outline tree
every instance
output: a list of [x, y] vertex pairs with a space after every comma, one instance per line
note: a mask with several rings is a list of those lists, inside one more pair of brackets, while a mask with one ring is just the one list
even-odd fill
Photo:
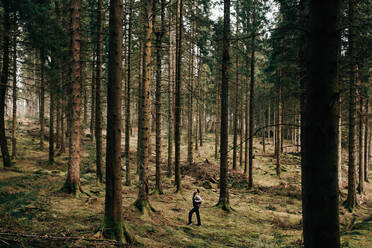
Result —
[[102, 0], [98, 0], [98, 26], [96, 52], [97, 56], [96, 69], [96, 84], [95, 91], [96, 89], [95, 100], [95, 126], [96, 148], [96, 171], [97, 179], [101, 184], [103, 181], [103, 169], [102, 146], [102, 106], [101, 102], [102, 96], [102, 64], [103, 50], [102, 52], [103, 46], [103, 4]]
[[155, 43], [156, 51], [156, 84], [155, 101], [156, 121], [155, 119], [156, 125], [156, 152], [155, 150], [156, 156], [155, 160], [156, 170], [156, 190], [159, 194], [163, 193], [162, 187], [160, 162], [161, 158], [161, 79], [162, 75], [161, 71], [162, 51], [162, 40], [165, 33], [165, 0], [161, 0], [161, 5], [160, 30], [155, 31], [156, 39], [156, 45]]
[[17, 120], [17, 34], [18, 28], [16, 14], [14, 14], [14, 24], [13, 45], [13, 89], [12, 87], [13, 95], [13, 103], [12, 124], [12, 158], [14, 159], [16, 156], [17, 151], [16, 146], [16, 140]]
[[128, 49], [127, 54], [128, 52], [127, 63], [127, 72], [126, 99], [126, 103], [125, 110], [126, 108], [125, 119], [125, 151], [124, 153], [125, 157], [126, 177], [126, 185], [130, 185], [131, 184], [130, 175], [129, 146], [130, 148], [130, 120], [131, 122], [130, 115], [130, 97], [131, 83], [130, 85], [131, 79], [131, 64], [132, 42], [132, 36], [133, 14], [133, 0], [130, 0], [129, 5], [129, 18], [128, 20], [129, 24], [128, 33]]
[[181, 101], [180, 96], [181, 92], [181, 63], [182, 49], [182, 45], [183, 13], [182, 15], [183, 7], [183, 0], [177, 0], [177, 4], [176, 27], [176, 64], [175, 87], [175, 116], [174, 125], [175, 125], [174, 129], [175, 149], [175, 183], [177, 188], [175, 192], [180, 192], [182, 189], [181, 183], [180, 166], [180, 123]]
[[230, 68], [230, 51], [229, 53], [230, 45], [230, 0], [224, 0], [224, 17], [223, 40], [222, 63], [222, 69], [221, 92], [221, 117], [220, 160], [220, 192], [219, 201], [217, 205], [221, 207], [223, 210], [228, 211], [230, 210], [229, 201], [229, 197], [227, 181], [228, 173], [227, 175], [228, 165], [228, 95]]
[[355, 156], [356, 136], [356, 127], [355, 123], [356, 107], [356, 83], [358, 79], [357, 51], [356, 48], [356, 32], [355, 28], [356, 22], [355, 23], [356, 13], [355, 14], [356, 6], [356, 0], [348, 0], [349, 35], [348, 40], [349, 48], [350, 63], [349, 88], [349, 131], [348, 138], [349, 136], [348, 147], [348, 195], [347, 199], [345, 203], [346, 206], [351, 212], [356, 205], [356, 184], [355, 180], [356, 160]]
[[107, 97], [107, 134], [106, 157], [106, 190], [105, 201], [104, 236], [108, 238], [114, 238], [119, 241], [124, 242], [124, 237], [129, 244], [134, 240], [127, 231], [125, 227], [123, 216], [122, 197], [121, 172], [121, 113], [122, 107], [121, 94], [122, 90], [121, 86], [122, 68], [122, 45], [123, 33], [122, 28], [123, 8], [123, 4], [122, 0], [110, 0], [109, 38], [109, 51]]
[[337, 81], [337, 65], [340, 40], [339, 20], [340, 16], [340, 0], [334, 0], [326, 2], [311, 0], [302, 2], [305, 10], [301, 15], [309, 14], [308, 32], [305, 43], [307, 49], [300, 59], [307, 63], [306, 71], [308, 76], [305, 85], [306, 98], [304, 106], [303, 133], [304, 137], [303, 167], [302, 183], [303, 187], [303, 232], [305, 247], [340, 247], [338, 204], [337, 139], [337, 97], [339, 93], [336, 89]]
[[[251, 42], [251, 66], [251, 76], [250, 87], [249, 108], [249, 145], [248, 164], [249, 168], [248, 177], [248, 187], [251, 188], [253, 187], [253, 131], [254, 125], [253, 127], [254, 115], [254, 100], [255, 68], [255, 35], [252, 35]], [[254, 1], [253, 6], [253, 18], [252, 22], [254, 28], [256, 24], [256, 1]]]
[[3, 167], [11, 167], [11, 162], [8, 149], [6, 136], [5, 129], [5, 120], [4, 118], [5, 108], [6, 90], [8, 85], [9, 67], [9, 56], [10, 36], [9, 38], [10, 30], [10, 22], [9, 3], [7, 0], [3, 0], [4, 14], [4, 20], [3, 27], [4, 25], [3, 42], [3, 60], [1, 77], [0, 90], [0, 143], [3, 161]]
[[[168, 8], [169, 24], [169, 49], [168, 58], [169, 56], [168, 63], [169, 61], [168, 70], [168, 126], [168, 171], [167, 176], [170, 177], [172, 176], [172, 160], [173, 144], [172, 139], [173, 141], [173, 122], [174, 102], [171, 100], [174, 96], [173, 92], [175, 77], [175, 55], [174, 51], [175, 39], [173, 23], [174, 16], [173, 18], [172, 6]], [[173, 6], [174, 0], [170, 0], [170, 5]]]
[[72, 60], [71, 65], [71, 79], [69, 89], [70, 92], [69, 97], [69, 112], [68, 116], [69, 144], [68, 172], [66, 182], [63, 189], [68, 193], [71, 193], [75, 195], [79, 192], [80, 188], [80, 147], [81, 103], [81, 98], [80, 89], [81, 85], [80, 80], [81, 80], [80, 59], [80, 0], [72, 0], [70, 4], [71, 18], [71, 56]]
[[148, 197], [149, 189], [148, 185], [147, 170], [149, 162], [149, 158], [150, 154], [149, 152], [150, 140], [150, 105], [151, 83], [151, 52], [152, 44], [153, 22], [153, 10], [152, 12], [153, 4], [153, 0], [143, 0], [143, 23], [145, 32], [143, 44], [144, 44], [143, 55], [144, 59], [143, 70], [143, 79], [144, 77], [142, 88], [141, 100], [143, 112], [141, 116], [142, 117], [141, 126], [138, 127], [141, 129], [141, 151], [139, 161], [139, 188], [138, 197], [134, 204], [141, 212], [144, 212], [146, 208], [150, 207], [152, 210]]

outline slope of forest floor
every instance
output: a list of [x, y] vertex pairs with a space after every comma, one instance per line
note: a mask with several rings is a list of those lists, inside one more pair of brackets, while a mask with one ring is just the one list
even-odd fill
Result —
[[[300, 159], [297, 153], [285, 153], [282, 157], [282, 173], [281, 178], [276, 177], [272, 148], [268, 142], [266, 156], [262, 152], [260, 143], [255, 141], [254, 145], [256, 156], [254, 160], [254, 188], [248, 191], [246, 181], [242, 175], [242, 168], [238, 166], [238, 172], [230, 171], [230, 200], [233, 211], [227, 213], [215, 207], [219, 197], [218, 182], [219, 166], [213, 157], [214, 151], [213, 135], [204, 137], [204, 145], [194, 152], [195, 164], [191, 167], [182, 164], [182, 173], [183, 193], [175, 194], [174, 179], [166, 177], [166, 141], [163, 142], [163, 179], [164, 195], [152, 193], [149, 200], [157, 212], [147, 212], [142, 215], [132, 206], [137, 196], [136, 155], [136, 139], [132, 136], [131, 145], [132, 186], [125, 186], [123, 173], [123, 205], [126, 224], [129, 230], [144, 247], [301, 247], [302, 239], [300, 169]], [[39, 138], [35, 136], [33, 130], [37, 128], [36, 123], [26, 122], [18, 129], [18, 155], [13, 169], [4, 169], [0, 163], [0, 247], [113, 247], [120, 246], [116, 242], [102, 239], [101, 234], [104, 212], [105, 186], [97, 183], [95, 177], [95, 149], [88, 136], [83, 138], [81, 173], [81, 184], [84, 192], [75, 198], [60, 192], [66, 178], [67, 166], [67, 154], [59, 154], [53, 164], [48, 163], [48, 145], [46, 141], [44, 151], [39, 150]], [[368, 247], [372, 242], [372, 184], [366, 184], [366, 195], [359, 197], [361, 205], [351, 214], [340, 205], [340, 216], [342, 240], [343, 247]], [[186, 226], [188, 212], [192, 206], [191, 202], [192, 192], [197, 186], [200, 190], [204, 201], [201, 208], [202, 227]], [[152, 189], [154, 184], [154, 158], [149, 167], [149, 178]], [[187, 150], [183, 139], [182, 158], [185, 159]], [[346, 197], [346, 188], [342, 188], [342, 198]]]

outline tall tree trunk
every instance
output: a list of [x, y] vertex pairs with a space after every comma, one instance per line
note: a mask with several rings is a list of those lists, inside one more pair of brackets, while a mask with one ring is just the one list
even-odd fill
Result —
[[245, 178], [248, 178], [248, 152], [249, 148], [248, 146], [250, 137], [248, 136], [250, 135], [249, 128], [249, 86], [249, 82], [250, 81], [246, 80], [245, 93], [245, 120], [244, 118], [245, 126], [245, 137], [244, 158], [245, 156], [244, 163], [244, 174]]
[[[163, 55], [162, 50], [162, 40], [165, 33], [165, 0], [161, 0], [161, 25], [160, 30], [156, 32], [156, 45], [155, 43], [156, 50], [156, 84], [155, 101], [156, 123], [156, 157], [155, 161], [156, 167], [156, 184], [155, 189], [159, 194], [163, 193], [162, 187], [161, 176], [161, 170], [160, 166], [161, 160], [161, 92], [162, 88], [161, 83], [162, 74], [161, 69], [161, 64]], [[155, 5], [154, 8], [155, 10]]]
[[[277, 120], [276, 133], [275, 137], [276, 137], [275, 147], [276, 165], [276, 173], [280, 178], [280, 171], [281, 173], [280, 164], [280, 158], [282, 143], [282, 90], [281, 81], [277, 87], [277, 100], [278, 108], [276, 114], [277, 114], [276, 119]], [[280, 76], [281, 78], [281, 74], [280, 72]]]
[[142, 107], [142, 92], [144, 77], [143, 73], [144, 59], [143, 53], [144, 48], [143, 39], [142, 39], [138, 42], [142, 43], [140, 44], [139, 63], [139, 72], [138, 93], [138, 98], [137, 107], [138, 111], [137, 124], [137, 168], [136, 173], [139, 174], [140, 170], [140, 158], [142, 151], [142, 144], [141, 146], [142, 138], [142, 131], [141, 126], [143, 110]]
[[143, 111], [141, 124], [140, 128], [142, 129], [141, 140], [142, 138], [141, 147], [140, 161], [139, 182], [139, 188], [138, 197], [134, 205], [143, 213], [147, 207], [151, 207], [149, 204], [148, 193], [149, 191], [147, 174], [147, 170], [149, 162], [149, 147], [151, 143], [150, 138], [150, 129], [151, 107], [150, 103], [151, 85], [151, 57], [153, 24], [152, 22], [153, 14], [152, 10], [153, 6], [153, 0], [143, 0], [143, 23], [145, 32], [144, 41], [144, 51], [143, 78], [144, 76], [142, 91], [142, 111]]
[[199, 54], [198, 73], [198, 112], [199, 130], [199, 144], [201, 148], [203, 145], [203, 136], [202, 117], [202, 108], [201, 103], [202, 105], [201, 96], [202, 98], [201, 91], [202, 84], [201, 81], [201, 74], [202, 76], [201, 67], [201, 53], [199, 50]]
[[71, 75], [69, 103], [69, 119], [68, 123], [69, 137], [69, 149], [68, 172], [67, 179], [63, 189], [68, 193], [71, 193], [75, 195], [79, 192], [80, 186], [80, 153], [81, 109], [81, 93], [80, 89], [81, 85], [80, 54], [80, 0], [72, 0], [70, 4], [71, 16], [71, 56], [72, 60], [71, 65]]
[[175, 88], [175, 125], [174, 129], [175, 149], [175, 183], [177, 188], [175, 192], [180, 192], [182, 189], [181, 183], [180, 166], [180, 132], [181, 110], [181, 74], [182, 40], [183, 18], [183, 0], [177, 0], [176, 31], [176, 65]]
[[17, 35], [18, 27], [16, 18], [14, 15], [14, 24], [13, 45], [13, 94], [13, 99], [12, 128], [12, 159], [16, 158], [17, 151], [16, 146], [16, 140], [17, 120]]
[[368, 175], [369, 157], [370, 141], [370, 132], [369, 120], [368, 116], [370, 112], [370, 108], [369, 99], [367, 98], [365, 102], [365, 112], [367, 116], [365, 118], [365, 129], [364, 150], [364, 160], [365, 164], [364, 173], [364, 180], [367, 182], [369, 182]]
[[44, 146], [44, 128], [45, 122], [44, 118], [45, 98], [45, 87], [44, 76], [45, 78], [44, 72], [45, 68], [44, 67], [45, 61], [45, 57], [43, 49], [43, 47], [40, 52], [41, 74], [40, 89], [40, 93], [39, 112], [40, 134], [40, 149], [43, 150]]
[[229, 195], [228, 188], [228, 181], [227, 183], [228, 175], [228, 92], [229, 86], [230, 64], [230, 38], [231, 34], [230, 27], [230, 0], [224, 0], [224, 17], [223, 40], [222, 63], [221, 98], [221, 120], [220, 153], [220, 180], [219, 184], [220, 190], [219, 201], [217, 205], [221, 207], [224, 211], [230, 211]]
[[96, 53], [97, 54], [96, 73], [96, 80], [95, 105], [96, 109], [95, 112], [95, 127], [96, 149], [96, 173], [97, 179], [101, 184], [103, 181], [103, 167], [102, 144], [102, 106], [101, 102], [102, 96], [102, 75], [103, 43], [103, 0], [98, 0], [98, 25]]
[[[337, 114], [338, 122], [338, 126], [337, 130], [338, 130], [337, 134], [338, 150], [338, 159], [337, 163], [338, 167], [338, 181], [339, 189], [343, 188], [342, 187], [342, 108], [341, 93], [339, 93], [339, 97], [337, 105], [338, 116]], [[340, 85], [338, 88], [340, 92]], [[338, 84], [340, 84], [340, 81], [338, 80], [339, 81]]]
[[355, 10], [356, 0], [348, 0], [349, 8], [349, 48], [350, 64], [351, 68], [350, 72], [349, 95], [349, 131], [348, 154], [348, 195], [347, 199], [345, 203], [347, 207], [351, 212], [357, 203], [356, 200], [356, 179], [355, 175], [356, 167], [355, 149], [356, 143], [356, 127], [355, 123], [356, 107], [356, 84], [358, 76], [358, 67], [356, 58], [357, 54], [356, 45], [356, 39], [355, 21], [356, 15]]
[[132, 239], [126, 230], [123, 218], [122, 195], [121, 172], [121, 117], [122, 103], [121, 99], [122, 89], [121, 81], [122, 75], [122, 41], [123, 37], [122, 32], [123, 4], [122, 0], [110, 0], [109, 38], [109, 56], [108, 71], [107, 98], [107, 142], [106, 149], [106, 190], [105, 201], [104, 236], [110, 238], [114, 238], [119, 241], [124, 241], [124, 236], [128, 244]]
[[96, 70], [97, 70], [95, 66], [95, 54], [97, 50], [97, 48], [95, 47], [92, 58], [92, 69], [91, 67], [92, 72], [91, 91], [91, 106], [90, 125], [90, 129], [91, 141], [94, 141], [95, 133], [95, 121], [96, 117], [95, 116], [96, 108], [95, 103], [96, 105], [96, 91], [95, 87], [96, 83]]
[[126, 179], [126, 185], [131, 185], [130, 170], [130, 163], [129, 159], [130, 147], [130, 126], [131, 118], [130, 106], [131, 74], [131, 64], [132, 42], [132, 36], [133, 14], [133, 0], [129, 0], [129, 19], [128, 36], [127, 67], [127, 81], [126, 88], [127, 86], [126, 92], [127, 96], [126, 97], [125, 110], [126, 108], [125, 119], [125, 151], [124, 156], [125, 154]]
[[[196, 26], [196, 22], [195, 18], [196, 17], [192, 18], [192, 27], [191, 42], [190, 40], [191, 46], [190, 71], [189, 85], [188, 104], [188, 129], [188, 152], [187, 159], [188, 165], [191, 165], [193, 162], [193, 117], [194, 107], [193, 103], [194, 83], [195, 76], [194, 75], [194, 66], [195, 48], [194, 41], [195, 43]], [[193, 0], [193, 13], [195, 17], [196, 11], [196, 0]]]
[[49, 113], [50, 111], [49, 122], [49, 163], [53, 163], [54, 161], [54, 139], [55, 141], [54, 132], [54, 117], [55, 105], [53, 100], [55, 96], [54, 89], [51, 84], [50, 86], [50, 106]]
[[[238, 53], [236, 56], [236, 79], [235, 83], [234, 102], [235, 100], [234, 106], [234, 110], [233, 129], [233, 166], [232, 164], [233, 170], [237, 170], [237, 138], [238, 132], [237, 134], [238, 124], [238, 102], [239, 82], [239, 62]], [[238, 23], [237, 25], [237, 32], [238, 30]]]
[[[249, 170], [248, 183], [248, 187], [251, 188], [253, 187], [253, 144], [254, 114], [254, 96], [255, 72], [255, 37], [253, 34], [251, 42], [252, 47], [251, 50], [251, 77], [250, 88], [249, 109], [249, 156], [248, 160], [249, 162]], [[255, 5], [256, 3], [254, 0], [253, 19], [253, 27], [255, 26], [256, 22], [256, 9]]]
[[[172, 139], [173, 141], [173, 103], [174, 103], [172, 99], [173, 97], [174, 79], [175, 67], [174, 62], [174, 51], [175, 39], [173, 26], [173, 17], [172, 8], [168, 8], [169, 22], [169, 49], [168, 82], [168, 173], [168, 177], [172, 177], [172, 160], [173, 144]], [[174, 0], [170, 0], [170, 6], [174, 6], [173, 5]]]
[[220, 117], [221, 116], [220, 111], [221, 102], [220, 101], [221, 84], [219, 79], [216, 75], [216, 107], [215, 126], [215, 152], [214, 156], [217, 161], [218, 155], [219, 140], [220, 124], [221, 124]]
[[337, 149], [337, 100], [336, 95], [338, 50], [340, 45], [340, 31], [339, 27], [340, 9], [340, 0], [324, 1], [317, 1], [311, 0], [309, 7], [310, 28], [306, 38], [308, 43], [306, 54], [303, 58], [307, 63], [308, 80], [305, 81], [305, 89], [306, 95], [304, 119], [304, 134], [303, 180], [303, 234], [305, 247], [340, 247], [338, 194]]
[[[365, 112], [364, 107], [364, 102], [362, 93], [362, 89], [360, 88], [359, 89], [359, 117], [359, 167], [359, 176], [358, 193], [363, 195], [364, 191], [364, 175], [365, 177], [364, 168], [365, 170], [364, 161], [364, 149], [365, 149], [364, 145], [365, 133], [364, 128], [365, 130], [364, 116]], [[360, 84], [359, 83], [359, 88], [360, 86]]]

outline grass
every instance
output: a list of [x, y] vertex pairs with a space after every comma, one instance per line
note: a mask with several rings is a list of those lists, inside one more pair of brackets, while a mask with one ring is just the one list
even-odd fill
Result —
[[[186, 174], [182, 176], [183, 190], [182, 194], [175, 194], [174, 178], [166, 178], [166, 166], [167, 146], [165, 141], [162, 145], [163, 173], [163, 194], [150, 194], [150, 202], [157, 212], [148, 212], [143, 216], [133, 207], [138, 191], [138, 179], [135, 174], [136, 166], [136, 137], [132, 137], [130, 151], [132, 186], [125, 186], [125, 174], [123, 170], [123, 198], [124, 218], [128, 229], [144, 247], [301, 247], [302, 236], [300, 170], [298, 154], [290, 150], [282, 156], [283, 170], [280, 178], [276, 177], [272, 146], [266, 145], [267, 153], [262, 157], [261, 145], [255, 141], [256, 156], [254, 160], [254, 189], [248, 189], [246, 181], [242, 175], [242, 168], [238, 166], [238, 171], [229, 171], [230, 204], [234, 211], [227, 213], [215, 207], [219, 197], [218, 184], [208, 180], [208, 176], [219, 174], [218, 162], [213, 158], [214, 154], [213, 133], [205, 137], [205, 144], [194, 153], [195, 164], [192, 169], [183, 164]], [[69, 240], [62, 242], [46, 238], [41, 239], [31, 238], [5, 239], [12, 247], [112, 247], [116, 244], [105, 242], [101, 235], [104, 213], [105, 187], [96, 182], [95, 167], [95, 148], [88, 138], [84, 138], [81, 161], [81, 185], [86, 194], [81, 194], [77, 199], [59, 191], [66, 179], [67, 165], [67, 155], [63, 154], [57, 157], [54, 164], [48, 164], [47, 142], [44, 151], [40, 151], [38, 138], [29, 137], [25, 128], [21, 126], [18, 141], [19, 152], [16, 162], [16, 169], [0, 169], [0, 232], [28, 234], [50, 237], [80, 237], [80, 240]], [[367, 184], [366, 203], [353, 213], [349, 213], [341, 207], [340, 214], [343, 247], [368, 247], [372, 242], [371, 185]], [[191, 199], [192, 193], [196, 186], [200, 188], [204, 202], [201, 208], [202, 227], [186, 226], [188, 211], [192, 208]], [[153, 157], [149, 168], [150, 192], [154, 191], [155, 169]], [[186, 144], [181, 144], [181, 158], [186, 158]], [[4, 239], [0, 234], [0, 240]]]

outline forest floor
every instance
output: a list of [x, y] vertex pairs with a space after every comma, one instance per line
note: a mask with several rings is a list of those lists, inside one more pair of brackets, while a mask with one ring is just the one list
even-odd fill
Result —
[[[135, 174], [136, 140], [134, 136], [131, 141], [132, 186], [124, 186], [125, 174], [123, 170], [123, 199], [124, 217], [128, 229], [144, 247], [301, 247], [302, 241], [300, 169], [300, 159], [297, 153], [283, 153], [282, 158], [282, 173], [279, 179], [275, 174], [275, 167], [270, 144], [266, 146], [267, 150], [265, 156], [257, 139], [254, 143], [255, 152], [254, 167], [254, 188], [249, 191], [240, 166], [237, 172], [229, 170], [229, 182], [230, 200], [233, 211], [227, 213], [215, 207], [219, 197], [218, 182], [219, 166], [213, 157], [214, 153], [213, 134], [204, 138], [204, 145], [194, 152], [195, 164], [191, 167], [182, 164], [182, 175], [183, 193], [175, 194], [174, 179], [166, 177], [166, 139], [163, 140], [163, 180], [164, 194], [160, 195], [152, 193], [150, 199], [152, 205], [158, 211], [140, 214], [133, 206], [138, 190], [137, 185], [138, 179]], [[95, 177], [95, 149], [89, 138], [84, 136], [81, 165], [81, 184], [84, 191], [77, 198], [60, 192], [66, 178], [67, 166], [67, 154], [59, 154], [53, 164], [48, 164], [48, 144], [45, 140], [45, 148], [41, 151], [39, 147], [39, 140], [32, 130], [38, 129], [35, 123], [25, 121], [18, 131], [18, 155], [13, 169], [3, 169], [0, 161], [0, 247], [112, 247], [121, 246], [114, 242], [101, 238], [101, 228], [103, 223], [105, 190], [103, 185], [97, 183]], [[366, 194], [359, 198], [360, 206], [351, 214], [340, 205], [341, 238], [343, 247], [372, 247], [372, 184], [366, 184]], [[200, 209], [202, 221], [202, 227], [186, 225], [188, 212], [192, 207], [191, 199], [193, 191], [198, 186], [204, 201]], [[154, 158], [150, 158], [149, 177], [152, 192], [154, 183]], [[186, 160], [186, 147], [183, 139], [181, 150], [182, 160]], [[346, 196], [346, 187], [342, 188], [342, 201]]]

